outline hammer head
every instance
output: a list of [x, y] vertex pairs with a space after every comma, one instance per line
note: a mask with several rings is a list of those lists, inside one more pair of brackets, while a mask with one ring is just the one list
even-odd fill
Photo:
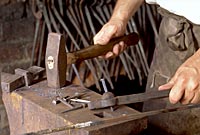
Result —
[[54, 33], [49, 33], [48, 35], [48, 39], [47, 44], [45, 61], [46, 65], [46, 69], [47, 81], [49, 87], [55, 88], [59, 88], [63, 87], [66, 83], [66, 73], [67, 63], [65, 46], [65, 42], [64, 38], [62, 34]]

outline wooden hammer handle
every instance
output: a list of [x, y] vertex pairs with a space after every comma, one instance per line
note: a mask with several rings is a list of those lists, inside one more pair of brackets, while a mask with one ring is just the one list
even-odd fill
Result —
[[114, 45], [120, 42], [120, 41], [124, 41], [125, 44], [127, 44], [127, 46], [134, 45], [138, 44], [139, 38], [138, 34], [134, 32], [124, 36], [118, 37], [111, 39], [109, 43], [106, 45], [98, 45], [100, 44], [90, 45], [90, 46], [80, 50], [74, 52], [68, 53], [67, 54], [67, 64], [71, 64], [81, 62], [81, 61], [97, 57], [105, 54], [113, 49]]

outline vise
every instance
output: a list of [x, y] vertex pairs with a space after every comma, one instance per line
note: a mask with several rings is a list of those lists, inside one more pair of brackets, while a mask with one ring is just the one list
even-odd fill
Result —
[[[40, 134], [67, 135], [114, 135], [118, 134], [122, 135], [137, 134], [147, 127], [147, 121], [146, 117], [137, 117], [129, 119], [129, 115], [136, 115], [141, 113], [124, 105], [120, 105], [114, 112], [109, 107], [96, 110], [91, 110], [87, 107], [88, 103], [101, 99], [101, 95], [84, 87], [79, 86], [66, 81], [66, 69], [67, 65], [102, 55], [113, 48], [113, 45], [122, 40], [128, 45], [135, 45], [138, 41], [138, 37], [136, 33], [133, 33], [129, 35], [114, 39], [106, 46], [98, 45], [94, 45], [72, 53], [66, 53], [64, 37], [60, 34], [54, 33], [49, 33], [48, 38], [45, 61], [46, 65], [46, 69], [35, 66], [31, 67], [26, 70], [20, 69], [16, 69], [14, 74], [2, 73], [1, 78], [1, 83], [3, 94], [3, 100], [8, 116], [10, 127], [10, 135], [19, 135], [28, 133], [32, 134], [36, 133]], [[70, 128], [64, 128], [60, 131], [55, 129], [62, 129], [59, 127], [72, 127]], [[45, 133], [39, 132], [46, 129], [49, 131]]]

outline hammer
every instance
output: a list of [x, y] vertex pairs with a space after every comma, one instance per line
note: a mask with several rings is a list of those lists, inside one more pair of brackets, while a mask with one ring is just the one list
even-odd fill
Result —
[[111, 39], [109, 43], [106, 45], [98, 45], [100, 44], [90, 45], [90, 46], [77, 51], [73, 52], [66, 53], [65, 45], [65, 41], [63, 36], [62, 34], [54, 33], [49, 33], [48, 35], [48, 39], [47, 44], [45, 61], [48, 86], [52, 88], [60, 88], [66, 85], [66, 73], [67, 65], [83, 61], [89, 59], [94, 58], [98, 56], [103, 55], [110, 51], [112, 51], [114, 45], [122, 41], [128, 46], [137, 44], [139, 40], [139, 38], [138, 34], [133, 32], [128, 35], [123, 36]]

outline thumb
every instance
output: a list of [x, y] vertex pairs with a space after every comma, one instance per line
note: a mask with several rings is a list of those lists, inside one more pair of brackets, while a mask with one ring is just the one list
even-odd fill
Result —
[[117, 28], [115, 26], [111, 25], [107, 26], [105, 26], [94, 36], [93, 41], [94, 39], [94, 44], [100, 44], [104, 45], [108, 43], [110, 40], [115, 34], [117, 30]]

